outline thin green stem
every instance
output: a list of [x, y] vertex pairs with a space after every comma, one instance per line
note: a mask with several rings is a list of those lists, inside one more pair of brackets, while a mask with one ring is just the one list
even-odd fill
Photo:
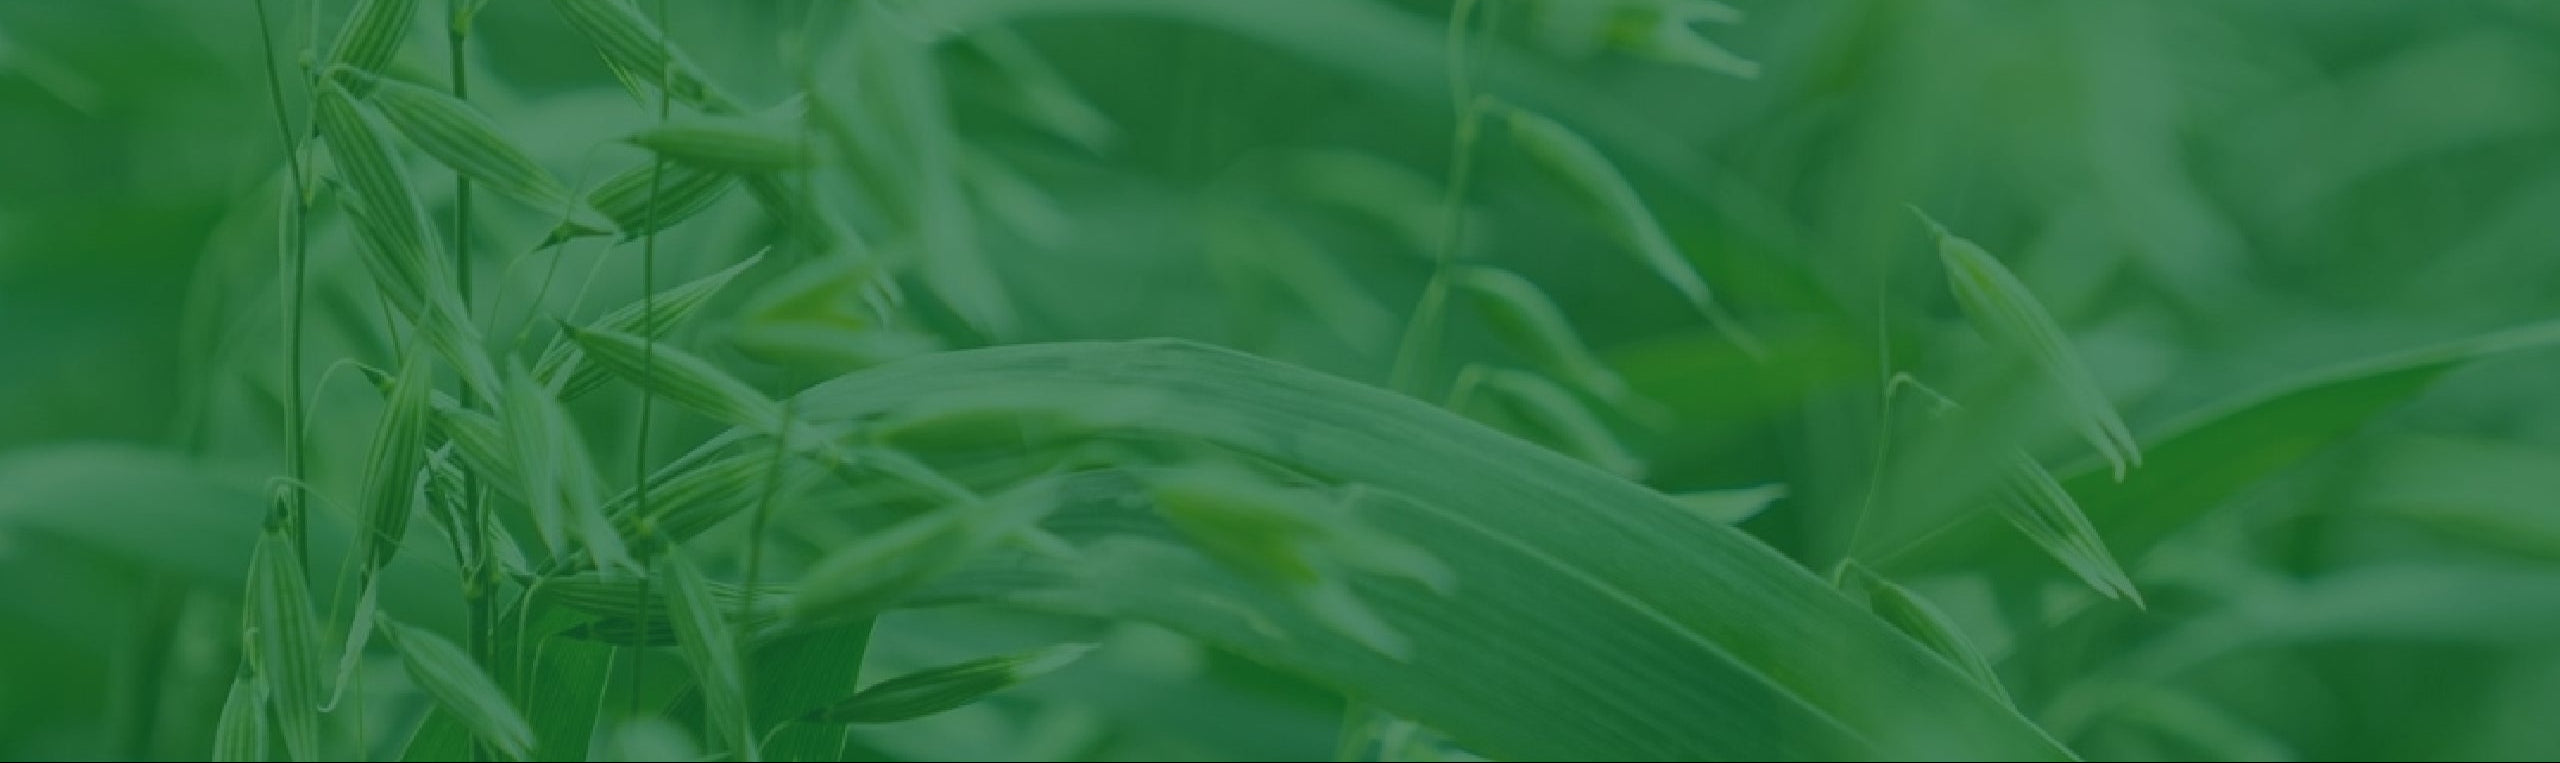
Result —
[[[288, 164], [288, 184], [292, 197], [279, 210], [286, 217], [280, 228], [284, 300], [282, 315], [285, 333], [284, 370], [287, 475], [297, 484], [307, 483], [304, 426], [303, 307], [306, 279], [306, 234], [303, 210], [310, 197], [303, 185], [304, 172], [286, 104], [282, 80], [275, 62], [276, 48], [265, 0], [254, 0], [260, 34], [263, 70], [267, 81], [274, 122]], [[309, 570], [307, 511], [299, 491], [293, 491], [277, 505], [284, 514], [284, 525], [303, 569]]]
[[1389, 387], [1410, 394], [1422, 395], [1426, 367], [1441, 341], [1450, 289], [1450, 272], [1464, 241], [1466, 217], [1465, 193], [1471, 182], [1483, 108], [1475, 92], [1470, 67], [1468, 39], [1478, 0], [1458, 0], [1451, 13], [1447, 36], [1449, 83], [1457, 122], [1452, 146], [1449, 174], [1442, 199], [1443, 229], [1434, 257], [1432, 274], [1409, 319], [1390, 372]]
[[[635, 508], [644, 529], [653, 521], [650, 497], [648, 454], [654, 405], [656, 342], [655, 314], [657, 231], [653, 230], [643, 236], [641, 336], [643, 340], [640, 405], [635, 428], [634, 466], [635, 482]], [[673, 64], [665, 36], [668, 16], [666, 0], [658, 0], [654, 5], [654, 21], [661, 33], [659, 41], [662, 64], [658, 77], [658, 119], [662, 124], [671, 116], [671, 97], [669, 90]], [[645, 679], [646, 647], [635, 647], [630, 673], [632, 687], [630, 715], [641, 715], [641, 690]], [[638, 562], [642, 570], [634, 616], [645, 634], [647, 600], [650, 578], [644, 544]], [[652, 217], [657, 214], [666, 160], [653, 157], [647, 208]]]
[[[492, 590], [495, 584], [487, 550], [492, 537], [485, 493], [479, 489], [477, 475], [465, 465], [463, 472], [464, 526], [456, 530], [473, 535], [481, 552], [469, 560], [461, 571], [468, 622], [468, 649], [472, 659], [485, 667], [494, 667], [497, 658], [494, 630], [496, 620]], [[457, 288], [467, 317], [471, 314], [473, 291], [472, 235], [473, 186], [468, 177], [457, 170], [454, 177], [454, 201], [452, 233]], [[469, 97], [467, 44], [470, 27], [470, 0], [450, 0], [447, 32], [449, 72], [454, 98], [467, 102]], [[470, 747], [473, 761], [493, 761], [496, 752], [475, 737]], [[465, 382], [460, 388], [460, 399], [466, 408], [480, 405], [473, 388]]]
[[[1428, 366], [1442, 344], [1454, 264], [1465, 243], [1467, 189], [1471, 185], [1485, 102], [1474, 90], [1469, 39], [1480, 0], [1455, 0], [1446, 33], [1445, 60], [1455, 122], [1448, 173], [1441, 200], [1442, 230], [1434, 255], [1431, 275], [1406, 325], [1390, 370], [1389, 387], [1397, 391], [1428, 399]], [[1356, 700], [1347, 705], [1337, 741], [1336, 760], [1355, 760], [1377, 740], [1386, 720], [1380, 711]], [[1449, 401], [1453, 409], [1472, 393], [1481, 369], [1468, 368]]]
[[1854, 560], [1867, 518], [1882, 486], [1893, 426], [1893, 401], [1897, 387], [1893, 366], [1891, 338], [1887, 312], [1890, 283], [1887, 270], [1880, 266], [1877, 270], [1877, 311], [1876, 336], [1881, 394], [1878, 424], [1867, 489], [1853, 517], [1849, 534], [1838, 561], [1831, 571], [1831, 581], [1836, 585], [1840, 583], [1847, 564]]

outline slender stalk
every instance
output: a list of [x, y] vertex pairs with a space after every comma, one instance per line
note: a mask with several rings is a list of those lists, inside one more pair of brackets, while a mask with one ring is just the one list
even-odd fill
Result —
[[[290, 199], [279, 208], [285, 217], [280, 234], [284, 299], [282, 317], [287, 340], [284, 352], [284, 384], [287, 473], [295, 485], [307, 484], [305, 451], [303, 365], [307, 228], [304, 223], [304, 208], [310, 197], [303, 185], [304, 171], [285, 102], [285, 93], [275, 60], [276, 48], [265, 0], [253, 0], [260, 33], [263, 70], [267, 81], [274, 122], [287, 162]], [[306, 502], [300, 490], [291, 490], [278, 505], [289, 538], [305, 571], [309, 569]]]
[[[473, 270], [471, 243], [472, 182], [458, 170], [455, 174], [455, 203], [452, 226], [455, 252], [456, 283], [466, 307], [470, 304], [472, 296]], [[449, 21], [448, 42], [452, 92], [457, 100], [467, 101], [469, 96], [466, 60], [466, 45], [470, 20], [464, 16], [467, 0], [452, 0], [452, 15]], [[467, 384], [463, 392], [470, 394]]]
[[[470, 533], [478, 539], [472, 544], [480, 550], [461, 572], [468, 622], [467, 649], [473, 660], [488, 668], [496, 665], [494, 579], [488, 549], [492, 536], [486, 496], [479, 488], [477, 475], [465, 465], [461, 476], [465, 505], [462, 532]], [[473, 284], [473, 186], [468, 177], [457, 170], [454, 179], [454, 206], [451, 224], [457, 288], [467, 317], [472, 314]], [[450, 0], [447, 30], [449, 75], [454, 98], [467, 102], [469, 98], [467, 43], [471, 24], [471, 0]], [[475, 737], [470, 746], [472, 761], [495, 760], [495, 751]], [[468, 383], [460, 385], [459, 397], [466, 408], [481, 405]]]
[[1850, 529], [1839, 559], [1832, 568], [1831, 579], [1835, 586], [1841, 579], [1849, 562], [1855, 560], [1868, 518], [1882, 489], [1894, 431], [1894, 404], [1897, 392], [1906, 381], [1927, 391], [1944, 405], [1952, 405], [1951, 401], [1918, 384], [1917, 380], [1895, 371], [1889, 318], [1890, 258], [1881, 260], [1876, 268], [1876, 333], [1879, 383], [1881, 388], [1880, 405], [1867, 489], [1852, 519]]
[[1482, 109], [1474, 90], [1469, 54], [1469, 34], [1479, 0], [1457, 0], [1448, 25], [1446, 63], [1457, 124], [1452, 147], [1449, 174], [1442, 199], [1443, 229], [1434, 258], [1432, 275], [1417, 303], [1399, 345], [1390, 374], [1389, 385], [1395, 390], [1420, 395], [1426, 364], [1441, 341], [1450, 289], [1450, 273], [1465, 234], [1465, 196], [1472, 179], [1476, 143], [1479, 139]]
[[[1466, 192], [1471, 183], [1484, 108], [1475, 90], [1471, 68], [1469, 38], [1480, 0], [1455, 0], [1446, 33], [1445, 63], [1456, 124], [1447, 176], [1441, 201], [1442, 230], [1433, 259], [1432, 273], [1408, 321], [1390, 371], [1389, 388], [1425, 399], [1432, 395], [1425, 389], [1427, 368], [1442, 341], [1454, 263], [1463, 246], [1466, 229]], [[1379, 741], [1387, 720], [1382, 711], [1355, 699], [1346, 705], [1337, 739], [1336, 761], [1359, 760]], [[1448, 400], [1453, 410], [1473, 392], [1479, 369], [1469, 368]]]
[[[634, 466], [636, 511], [646, 536], [653, 517], [650, 500], [648, 452], [654, 405], [656, 315], [654, 311], [657, 233], [654, 229], [643, 237], [641, 336], [643, 340], [640, 405], [635, 428]], [[653, 10], [660, 37], [662, 66], [658, 76], [658, 121], [665, 122], [671, 114], [671, 96], [669, 92], [672, 62], [665, 36], [668, 16], [666, 0], [656, 0]], [[634, 648], [631, 675], [630, 715], [641, 715], [640, 693], [645, 675], [645, 647]], [[646, 624], [646, 609], [650, 579], [645, 544], [637, 551], [642, 572], [635, 609], [635, 622]], [[654, 215], [658, 208], [666, 162], [662, 157], [655, 157], [652, 166], [647, 208]]]

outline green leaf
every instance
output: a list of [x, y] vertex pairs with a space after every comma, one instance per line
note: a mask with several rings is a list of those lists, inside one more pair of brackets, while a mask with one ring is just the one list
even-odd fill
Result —
[[604, 747], [598, 760], [643, 762], [654, 761], [688, 761], [705, 759], [691, 736], [678, 726], [662, 719], [644, 717], [617, 723], [604, 741]]
[[382, 71], [397, 54], [410, 29], [421, 0], [357, 0], [331, 46], [326, 63], [370, 71]]
[[552, 5], [573, 30], [596, 48], [610, 66], [634, 80], [656, 86], [664, 82], [667, 97], [704, 109], [721, 112], [737, 112], [737, 103], [712, 83], [704, 72], [651, 21], [625, 0], [553, 0]]
[[[629, 617], [635, 607], [642, 604], [643, 581], [637, 577], [607, 576], [590, 571], [526, 581], [538, 602], [594, 618]], [[746, 612], [746, 594], [739, 586], [710, 581], [706, 585], [713, 604], [725, 619], [737, 621], [774, 620], [777, 612], [787, 603], [791, 590], [789, 586], [767, 583], [757, 588], [756, 614]], [[646, 586], [646, 615], [661, 623], [672, 616], [671, 598], [674, 594], [666, 586]]]
[[1879, 576], [1853, 561], [1844, 559], [1841, 583], [1843, 589], [1865, 597], [1871, 610], [1901, 631], [1960, 667], [1988, 692], [1996, 696], [2005, 704], [2014, 704], [1991, 663], [1954, 623], [1952, 619], [1929, 601], [1899, 584]]
[[[685, 165], [651, 161], [616, 174], [601, 182], [586, 195], [584, 204], [608, 218], [626, 241], [667, 229], [710, 208], [737, 185], [737, 176]], [[544, 244], [556, 244], [576, 237], [612, 233], [604, 228], [579, 224], [574, 218], [552, 231]]]
[[954, 504], [879, 531], [834, 551], [811, 566], [792, 601], [793, 612], [801, 618], [815, 620], [853, 619], [875, 615], [912, 591], [956, 569], [1004, 539], [1032, 525], [1055, 506], [1055, 483], [1036, 479], [996, 496]]
[[437, 256], [440, 249], [406, 170], [389, 141], [386, 129], [360, 108], [352, 95], [332, 80], [323, 80], [315, 99], [315, 122], [347, 191], [353, 195], [351, 209], [375, 284], [404, 313], [416, 317], [448, 297], [452, 282]]
[[[691, 318], [738, 275], [764, 261], [761, 252], [731, 266], [626, 305], [596, 318], [587, 328], [639, 336], [646, 331], [651, 338], [663, 339]], [[582, 362], [584, 352], [565, 334], [555, 339], [541, 354], [533, 370], [535, 379], [556, 390], [561, 401], [572, 401], [600, 386], [611, 377], [601, 365]]]
[[1559, 307], [1535, 284], [1511, 272], [1489, 267], [1470, 267], [1459, 270], [1453, 279], [1504, 342], [1545, 371], [1570, 382], [1598, 398], [1615, 402], [1629, 393], [1624, 380], [1597, 359], [1579, 337]]
[[[2164, 428], [2149, 449], [2145, 467], [2116, 484], [2103, 461], [2060, 472], [2060, 480], [2116, 555], [2135, 560], [2244, 489], [2359, 430], [2368, 420], [2414, 397], [2447, 372], [2477, 359], [2560, 345], [2560, 321], [2531, 325], [2350, 364], [2260, 393], [2194, 412]], [[1864, 558], [1889, 561], [1893, 570], [1979, 569], [1988, 564], [2016, 564], [2037, 551], [2006, 540], [1994, 519], [1978, 516], [1936, 525], [1877, 547], [1903, 550]]]
[[395, 79], [339, 70], [338, 75], [351, 81], [350, 88], [376, 107], [392, 126], [415, 145], [451, 169], [496, 192], [547, 215], [566, 215], [573, 225], [608, 231], [612, 222], [574, 196], [565, 185], [538, 164], [486, 115], [468, 103], [441, 91]]
[[[1362, 578], [1353, 586], [1386, 624], [1410, 639], [1409, 660], [1384, 655], [1191, 553], [1156, 543], [1115, 542], [1094, 549], [1090, 596], [1127, 615], [1161, 622], [1443, 731], [1473, 751], [1497, 758], [1744, 758], [1821, 759], [1883, 757], [2062, 758], [2069, 754], [1951, 665], [1858, 607], [1808, 572], [1740, 531], [1699, 520], [1662, 495], [1399, 395], [1249, 356], [1178, 342], [1026, 346], [950, 353], [893, 364], [821, 384], [795, 404], [812, 422], [854, 421], [947, 396], [1081, 401], [1112, 413], [1117, 429], [1219, 446], [1347, 483], [1378, 486], [1380, 498], [1361, 502], [1362, 520], [1395, 537], [1418, 539], [1455, 574], [1448, 594], [1385, 577]], [[1147, 405], [1108, 405], [1136, 394]]]
[[[643, 532], [644, 517], [638, 516], [638, 492], [626, 490], [608, 503], [608, 517], [615, 528], [635, 547], [654, 548], [640, 544], [681, 543], [750, 508], [760, 494], [759, 489], [770, 475], [770, 454], [747, 453], [704, 462], [672, 464], [652, 476], [649, 483], [651, 517], [644, 518], [649, 525]], [[817, 468], [796, 460], [784, 467], [785, 487], [777, 494], [787, 496], [819, 474]]]
[[573, 536], [597, 564], [609, 567], [630, 567], [634, 564], [621, 535], [612, 524], [598, 494], [600, 480], [585, 441], [575, 428], [575, 423], [550, 392], [534, 381], [531, 374], [518, 365], [511, 366], [503, 407], [522, 490], [545, 547], [556, 553], [567, 550], [566, 541]]
[[758, 760], [757, 735], [749, 713], [747, 688], [737, 640], [708, 582], [679, 549], [670, 549], [665, 562], [670, 587], [671, 618], [682, 654], [691, 667], [697, 685], [705, 697], [713, 731], [741, 760]]
[[263, 533], [253, 557], [246, 597], [250, 630], [247, 648], [256, 671], [268, 686], [272, 710], [286, 750], [293, 761], [321, 760], [321, 660], [325, 648], [311, 610], [309, 590], [292, 546], [278, 529]]
[[2141, 595], [2070, 494], [2041, 465], [2023, 452], [2012, 451], [2004, 472], [2000, 512], [2016, 528], [2097, 591], [2111, 598], [2127, 598], [2138, 607], [2145, 606]]
[[2560, 562], [2560, 505], [2549, 498], [2560, 493], [2560, 452], [2521, 443], [2437, 437], [2410, 437], [2385, 442], [2364, 456], [2364, 464], [2349, 491], [2354, 503], [2366, 511], [2404, 521], [2449, 538], [2534, 559]]
[[1532, 159], [1566, 183], [1609, 234], [1658, 277], [1679, 292], [1691, 307], [1736, 345], [1755, 355], [1762, 354], [1761, 343], [1728, 314], [1712, 295], [1708, 285], [1676, 245], [1629, 182], [1599, 148], [1557, 120], [1514, 106], [1497, 103], [1487, 108], [1507, 124], [1514, 142]]
[[497, 685], [461, 648], [430, 632], [396, 622], [385, 616], [376, 625], [400, 652], [409, 676], [447, 712], [454, 716], [477, 737], [511, 758], [524, 759], [534, 747], [533, 729]]
[[2487, 646], [2548, 644], [2551, 633], [2560, 632], [2560, 575], [2550, 570], [2460, 563], [2433, 565], [2398, 563], [2345, 570], [2302, 581], [2268, 580], [2233, 588], [2228, 604], [2189, 618], [2163, 633], [2112, 654], [2111, 659], [2084, 673], [2052, 701], [2047, 716], [2058, 731], [2075, 731], [2125, 702], [2135, 702], [2211, 660], [2240, 652], [2302, 644], [2406, 642]]
[[891, 678], [865, 688], [848, 699], [812, 714], [812, 720], [830, 723], [863, 724], [891, 723], [921, 718], [969, 705], [993, 694], [1075, 662], [1094, 648], [1092, 644], [1068, 644], [1026, 653], [979, 659], [928, 669]]
[[360, 531], [363, 542], [366, 575], [368, 579], [398, 552], [415, 506], [427, 452], [423, 436], [430, 413], [429, 395], [434, 384], [434, 365], [414, 349], [388, 391], [385, 407], [367, 459], [364, 479], [365, 511]]
[[264, 760], [267, 717], [264, 685], [245, 663], [232, 681], [216, 722], [211, 760], [222, 763]]
[[657, 395], [721, 422], [768, 432], [779, 431], [784, 423], [780, 406], [762, 393], [701, 358], [671, 346], [658, 345], [638, 337], [614, 331], [567, 326], [563, 329], [589, 360], [651, 394]]
[[1509, 369], [1483, 370], [1477, 378], [1485, 394], [1505, 409], [1539, 441], [1552, 444], [1568, 455], [1630, 479], [1640, 478], [1647, 468], [1643, 460], [1622, 443], [1606, 423], [1569, 390], [1541, 375]]
[[625, 138], [629, 143], [649, 150], [668, 160], [719, 172], [742, 174], [775, 172], [802, 168], [813, 161], [805, 149], [805, 142], [796, 131], [785, 125], [777, 125], [745, 117], [706, 117], [654, 125]]
[[1969, 240], [1954, 235], [1934, 219], [1914, 210], [1937, 238], [1940, 258], [1956, 300], [1977, 331], [2001, 348], [2029, 360], [2063, 391], [2077, 417], [2075, 423], [2089, 443], [2111, 463], [2116, 480], [2123, 481], [2129, 469], [2143, 465], [2142, 449], [2081, 360], [2063, 329], [2025, 284], [1995, 258]]
[[1676, 494], [1669, 497], [1690, 510], [1694, 514], [1710, 521], [1728, 525], [1738, 524], [1762, 513], [1771, 505], [1789, 495], [1787, 485], [1773, 483], [1753, 487], [1723, 490], [1713, 490]]
[[873, 619], [858, 619], [842, 625], [792, 633], [760, 646], [750, 658], [752, 685], [756, 687], [757, 701], [772, 724], [777, 724], [764, 751], [770, 759], [781, 761], [832, 761], [844, 758], [845, 730], [839, 726], [800, 723], [795, 719], [844, 696], [856, 687], [873, 630]]

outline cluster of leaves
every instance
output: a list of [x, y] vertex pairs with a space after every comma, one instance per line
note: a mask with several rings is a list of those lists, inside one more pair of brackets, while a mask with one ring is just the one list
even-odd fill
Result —
[[[2370, 308], [2355, 278], [2266, 279], [2250, 269], [2340, 242], [2288, 220], [2380, 210], [2435, 221], [2401, 186], [2429, 172], [2512, 179], [2468, 162], [2533, 166], [2549, 96], [2484, 106], [2550, 63], [2521, 47], [2536, 34], [2454, 30], [2331, 84], [2225, 51], [2206, 74], [2173, 70], [2155, 37], [2264, 32], [2247, 10], [2071, 5], [2014, 14], [1973, 1], [1740, 11], [1715, 0], [988, 0], [280, 2], [254, 7], [267, 67], [254, 103], [263, 193], [235, 195], [198, 279], [177, 453], [70, 445], [0, 454], [0, 562], [66, 583], [1, 589], [29, 654], [80, 653], [41, 624], [130, 633], [100, 705], [131, 753], [231, 759], [764, 759], [1375, 755], [1383, 759], [2323, 756], [2375, 746], [2421, 756], [2535, 751], [2527, 723], [2463, 720], [2464, 708], [2543, 708], [2559, 592], [2534, 429], [2408, 437], [2461, 405], [2421, 395], [2460, 368], [2560, 341], [2533, 301], [2482, 299], [2479, 315], [2382, 312], [2348, 344], [2468, 335], [2403, 352], [2288, 352], [2272, 365], [2234, 362]], [[2432, 102], [2426, 83], [2460, 80], [2453, 112], [2372, 129], [2370, 155], [2334, 146], [2314, 173], [2224, 178], [2181, 153], [2266, 151], [2340, 103]], [[2448, 748], [2365, 728], [2423, 675], [2452, 673], [2486, 697], [2429, 709], [2480, 742]], [[2061, 72], [2001, 52], [2018, 29], [2079, 29]], [[130, 626], [75, 605], [82, 584], [145, 592]], [[2536, 226], [2480, 232], [2454, 267], [2505, 261]], [[2236, 70], [2248, 95], [2293, 94], [2281, 109], [2176, 88]], [[0, 686], [0, 718], [38, 718], [34, 690]], [[10, 723], [0, 752], [73, 749]], [[2529, 387], [2463, 376], [2473, 400], [2514, 401]], [[2416, 424], [2359, 432], [2414, 398]], [[2407, 243], [2388, 235], [2352, 249], [2363, 264]], [[2413, 661], [2408, 674], [2369, 666], [2369, 648]], [[2401, 641], [2524, 646], [2436, 653]], [[2309, 676], [2349, 690], [2305, 705]]]

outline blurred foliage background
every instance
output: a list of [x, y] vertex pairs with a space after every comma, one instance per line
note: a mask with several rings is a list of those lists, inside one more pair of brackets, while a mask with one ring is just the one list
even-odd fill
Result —
[[[1870, 500], [1889, 541], [1896, 507], [1967, 500], [1965, 457], [1896, 459], [1878, 402], [1889, 374], [1904, 371], [1976, 409], [2010, 399], [1949, 296], [1915, 205], [2004, 259], [2053, 311], [2145, 444], [2210, 411], [2330, 368], [2560, 316], [2560, 5], [2532, 0], [2319, 0], [1739, 2], [1748, 19], [1700, 29], [1758, 68], [1752, 79], [1651, 60], [1559, 33], [1528, 4], [1495, 0], [1477, 87], [1552, 115], [1593, 139], [1626, 173], [1694, 265], [1774, 351], [1756, 363], [1703, 324], [1497, 134], [1482, 149], [1464, 256], [1521, 271], [1556, 297], [1583, 336], [1663, 415], [1612, 420], [1648, 484], [1672, 492], [1783, 483], [1789, 495], [1743, 527], [1813, 567], [1862, 542], [1851, 518]], [[2268, 426], [2314, 433], [2298, 455], [2265, 432], [2240, 432], [2228, 462], [2274, 459], [2120, 554], [2150, 597], [2147, 610], [2093, 600], [2033, 552], [1880, 559], [1949, 611], [1994, 659], [2027, 714], [2089, 758], [2535, 759], [2560, 753], [2560, 407], [2560, 354], [2522, 352], [2464, 365], [2397, 405], [2321, 399]], [[1023, 129], [954, 52], [946, 81], [972, 157], [1021, 185], [979, 227], [1018, 321], [1000, 336], [943, 335], [941, 346], [1180, 335], [1384, 384], [1403, 318], [1426, 279], [1452, 125], [1440, 3], [1406, 0], [1180, 1], [1062, 3], [1011, 26], [1099, 116], [1083, 139]], [[258, 475], [276, 469], [274, 191], [280, 159], [248, 0], [0, 0], [0, 452], [97, 439], [167, 448]], [[231, 606], [128, 564], [0, 530], [0, 757], [196, 757], [232, 665], [222, 643], [136, 644], [152, 617], [230, 623]], [[1300, 757], [1330, 749], [1339, 703], [1314, 686], [1134, 625], [1162, 660], [1064, 676], [1021, 705], [881, 732], [877, 752], [898, 757]], [[474, 97], [567, 177], [591, 181], [637, 154], [594, 147], [644, 115], [540, 2], [500, 2], [480, 18]], [[776, 55], [801, 10], [796, 2], [675, 2], [676, 38], [754, 103], [773, 103], [793, 77]], [[483, 293], [534, 283], [539, 219], [494, 222]], [[371, 423], [325, 412], [371, 398], [343, 373], [317, 397], [321, 461], [356, 461]], [[985, 624], [918, 617], [882, 649], [961, 652]], [[1453, 354], [1500, 358], [1506, 351], [1483, 327], [1456, 322]], [[799, 384], [870, 362], [854, 356], [763, 371]], [[363, 354], [362, 331], [322, 331], [313, 358]], [[322, 255], [323, 279], [353, 279], [344, 253]], [[925, 12], [964, 16], [1008, 3], [972, 0]]]

